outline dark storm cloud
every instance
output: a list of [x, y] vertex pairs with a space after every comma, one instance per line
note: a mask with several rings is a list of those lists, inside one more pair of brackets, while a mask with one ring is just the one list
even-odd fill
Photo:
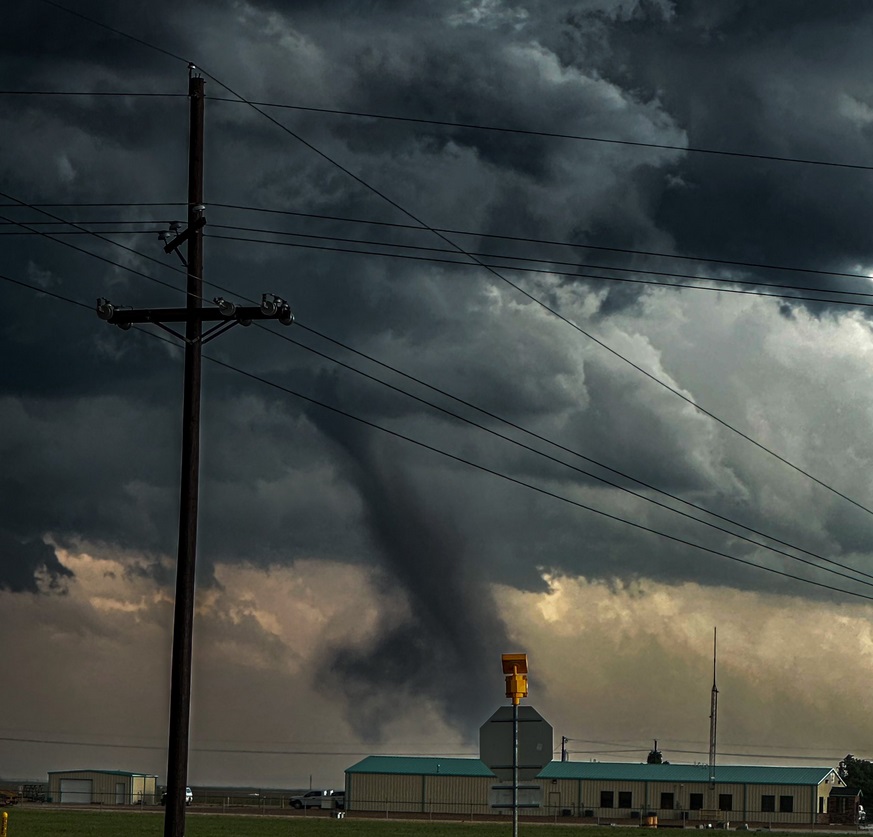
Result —
[[[812, 48], [866, 15], [839, 4], [833, 14], [777, 3], [783, 17], [740, 4], [642, 3], [456, 3], [437, 9], [414, 4], [338, 4], [329, 18], [320, 4], [208, 4], [157, 3], [130, 12], [96, 1], [76, 8], [203, 65], [242, 94], [270, 100], [677, 145], [702, 145], [802, 156], [863, 155], [865, 96], [849, 70], [866, 64], [859, 35], [848, 39], [845, 59]], [[430, 225], [613, 246], [846, 268], [865, 259], [863, 220], [869, 189], [864, 178], [821, 170], [660, 150], [273, 110], [276, 118]], [[302, 323], [642, 479], [729, 511], [764, 493], [754, 464], [736, 465], [723, 456], [716, 433], [676, 399], [599, 356], [600, 350], [485, 271], [223, 240], [207, 240], [206, 279], [250, 300], [269, 290], [288, 298]], [[393, 482], [409, 493], [407, 517], [424, 531], [437, 531], [428, 510], [446, 502], [455, 512], [451, 530], [431, 535], [443, 556], [484, 540], [476, 560], [522, 587], [536, 587], [539, 566], [564, 567], [602, 578], [637, 573], [678, 580], [690, 570], [666, 545], [637, 547], [636, 536], [516, 489], [481, 492], [451, 487], [452, 480], [482, 485], [456, 465], [416, 471], [418, 459], [399, 444], [388, 467], [374, 458], [378, 441], [348, 441], [357, 432], [338, 423], [328, 432], [293, 399], [226, 372], [207, 373], [203, 502], [203, 562], [245, 560], [261, 565], [309, 554], [389, 565], [406, 595], [416, 599], [428, 585], [401, 572], [411, 535], [389, 512]], [[18, 535], [35, 539], [46, 531], [173, 552], [179, 357], [84, 315], [20, 302], [27, 290], [3, 288], [19, 313], [2, 335], [4, 350], [29, 361], [4, 367], [1, 381], [10, 398], [39, 400], [45, 389], [62, 396], [55, 415], [22, 434], [16, 465], [50, 486], [39, 516], [13, 504]], [[4, 117], [15, 130], [3, 132], [3, 180], [28, 200], [93, 201], [184, 200], [185, 100], [34, 99], [13, 103]], [[207, 201], [409, 223], [410, 218], [242, 104], [207, 102]], [[22, 88], [57, 87], [185, 92], [185, 65], [34, 2], [13, 15], [12, 31], [20, 32], [12, 79]], [[513, 450], [343, 371], [337, 405], [483, 463], [620, 510], [626, 501], [591, 480]], [[120, 305], [180, 304], [179, 296], [149, 281], [32, 236], [4, 248], [4, 272], [49, 277], [53, 289], [90, 304], [104, 294]], [[207, 347], [216, 356], [312, 395], [330, 362], [241, 329]], [[648, 295], [634, 287], [511, 274], [514, 280], [572, 318], [593, 317], [598, 328], [640, 312]], [[220, 224], [448, 247], [433, 235], [209, 207], [210, 235], [238, 234]], [[161, 257], [154, 232], [176, 209], [112, 210], [148, 222], [150, 233], [128, 239], [131, 247]], [[120, 251], [113, 259], [180, 286], [180, 275]], [[112, 415], [74, 406], [107, 391], [128, 404]], [[26, 439], [69, 438], [70, 448], [48, 457]], [[597, 253], [597, 263], [651, 268], [649, 259]], [[504, 241], [501, 252], [558, 258], [557, 252]], [[321, 351], [341, 352], [301, 328], [287, 333]], [[705, 373], [689, 388], [692, 398], [712, 398]], [[449, 561], [455, 593], [463, 587], [464, 562]], [[89, 464], [87, 453], [109, 437], [114, 449]], [[496, 248], [494, 240], [457, 237], [464, 247]], [[692, 574], [722, 581], [731, 574], [708, 566]], [[659, 349], [637, 344], [646, 361], [659, 364]], [[409, 633], [431, 637], [435, 615]], [[374, 485], [362, 490], [363, 463], [372, 466]], [[208, 95], [230, 95], [207, 78]], [[795, 525], [789, 515], [775, 524], [782, 532]], [[584, 263], [596, 257], [580, 248], [573, 257]], [[75, 487], [76, 473], [89, 473], [86, 487]], [[854, 529], [846, 546], [864, 542]]]
[[163, 453], [176, 430], [164, 410], [110, 397], [88, 399], [80, 397], [74, 404], [64, 399], [16, 399], [6, 397], [0, 403], [4, 432], [0, 446], [3, 464], [0, 485], [2, 492], [4, 525], [23, 539], [34, 539], [34, 533], [50, 533], [62, 544], [73, 538], [115, 543], [126, 549], [167, 550], [171, 546], [172, 530], [162, 522], [172, 518], [176, 501], [176, 469]]
[[[109, 31], [109, 27], [128, 32], [143, 40], [158, 43], [168, 52], [184, 51], [187, 46], [188, 27], [181, 25], [187, 14], [186, 10], [178, 8], [173, 16], [167, 15], [173, 4], [158, 2], [144, 6], [111, 6], [97, 0], [88, 0], [67, 5], [72, 14], [38, 0], [10, 7], [6, 18], [5, 65], [9, 67], [12, 79], [51, 81], [55, 83], [82, 80], [97, 71], [104, 82], [114, 75], [146, 70], [150, 73], [160, 73], [161, 65], [154, 61], [154, 53], [143, 47], [133, 48], [130, 40]], [[101, 27], [83, 19], [90, 18], [106, 25]]]
[[[619, 21], [608, 31], [610, 49], [597, 66], [606, 77], [657, 97], [687, 133], [689, 146], [817, 160], [864, 164], [868, 155], [870, 121], [862, 115], [870, 100], [866, 86], [858, 82], [857, 67], [867, 61], [864, 46], [871, 22], [866, 11], [851, 3], [837, 3], [825, 9], [817, 4], [772, 3], [768, 4], [677, 2], [672, 17], [644, 27], [637, 20]], [[867, 173], [767, 161], [742, 161], [691, 153], [672, 169], [680, 187], [662, 190], [653, 220], [672, 234], [680, 251], [723, 258], [806, 266], [841, 271], [867, 258], [868, 249], [863, 207], [870, 205], [872, 180]], [[791, 275], [792, 283], [842, 287], [834, 280]]]
[[[830, 558], [864, 567], [871, 553], [868, 516], [789, 471], [524, 295], [525, 291], [698, 403], [863, 501], [869, 494], [868, 330], [853, 314], [833, 311], [813, 322], [797, 304], [789, 320], [768, 301], [610, 283], [582, 276], [613, 266], [849, 288], [852, 281], [650, 257], [634, 250], [868, 272], [868, 173], [683, 152], [686, 145], [796, 157], [866, 162], [873, 122], [868, 78], [870, 13], [859, 3], [587, 0], [404, 2], [215, 2], [122, 4], [91, 0], [74, 8], [203, 66], [206, 78], [206, 295], [258, 301], [264, 291], [288, 298], [299, 324], [274, 330], [328, 358], [255, 328], [238, 328], [205, 346], [205, 354], [372, 423], [371, 428], [228, 369], [205, 363], [198, 579], [204, 608], [220, 613], [214, 659], [231, 676], [198, 702], [246, 706], [252, 682], [283, 701], [298, 660], [319, 659], [316, 685], [326, 706], [343, 699], [358, 735], [376, 740], [428, 702], [468, 739], [488, 711], [496, 656], [528, 641], [533, 622], [554, 654], [571, 656], [601, 630], [604, 639], [588, 658], [609, 657], [608, 672], [640, 672], [663, 658], [638, 640], [638, 604], [683, 654], [668, 627], [693, 635], [700, 600], [754, 599], [775, 593], [811, 603], [846, 598], [657, 536], [649, 528], [751, 562], [851, 589], [864, 589], [667, 511], [601, 482], [596, 475], [689, 512], [662, 490]], [[0, 237], [0, 273], [86, 304], [87, 311], [1, 281], [0, 344], [0, 588], [25, 593], [63, 588], [67, 572], [45, 542], [70, 548], [79, 596], [127, 627], [139, 660], [142, 618], [158, 619], [150, 601], [165, 597], [176, 548], [182, 352], [141, 334], [107, 326], [92, 311], [98, 296], [135, 307], [181, 305], [179, 258], [162, 252], [156, 231], [178, 217], [186, 197], [187, 102], [183, 97], [25, 97], [4, 98], [0, 129], [0, 190], [26, 200], [70, 204], [48, 210], [64, 219], [137, 222], [120, 240], [142, 256], [78, 234], [64, 239], [116, 262], [102, 262], [36, 235]], [[186, 93], [187, 65], [34, 0], [16, 5], [5, 18], [0, 66], [8, 89]], [[540, 259], [578, 277], [503, 271], [518, 289], [483, 269], [317, 249], [387, 249], [394, 254], [447, 257], [447, 253], [378, 245], [451, 246], [432, 232], [235, 208], [230, 205], [401, 224], [416, 223], [391, 200], [428, 224], [472, 233], [448, 235], [467, 250]], [[221, 81], [251, 100], [468, 123], [461, 128], [265, 107], [291, 134], [232, 97]], [[590, 473], [561, 466], [338, 366], [338, 359]], [[679, 147], [657, 148], [478, 130], [471, 123]], [[591, 589], [562, 614], [554, 578]], [[575, 243], [575, 248], [490, 238], [480, 233]], [[455, 460], [381, 432], [379, 426], [457, 456]], [[105, 559], [123, 583], [101, 591]], [[46, 221], [38, 212], [3, 208], [15, 220]], [[308, 703], [292, 738], [320, 714]], [[501, 622], [508, 601], [520, 621]], [[638, 524], [634, 529], [583, 506]]]
[[[46, 543], [20, 539], [10, 532], [0, 529], [0, 588], [14, 592], [26, 592], [31, 593], [56, 591], [60, 582], [72, 575], [58, 560], [52, 547]], [[45, 584], [39, 585], [38, 578], [41, 573], [45, 576]]]

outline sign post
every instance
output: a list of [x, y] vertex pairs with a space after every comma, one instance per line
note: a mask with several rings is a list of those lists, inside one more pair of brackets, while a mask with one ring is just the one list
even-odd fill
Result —
[[[480, 729], [480, 758], [500, 779], [512, 781], [512, 805], [495, 804], [491, 807], [512, 807], [513, 837], [518, 836], [518, 808], [523, 807], [540, 807], [534, 796], [526, 797], [531, 800], [519, 804], [519, 779], [533, 780], [551, 760], [553, 729], [532, 706], [519, 706], [521, 697], [527, 697], [527, 658], [525, 654], [506, 654], [501, 658], [506, 681], [506, 696], [512, 700], [512, 706], [501, 706]], [[524, 786], [526, 791], [539, 791], [539, 786]], [[503, 790], [498, 785], [493, 790]]]
[[512, 765], [513, 774], [512, 799], [513, 837], [517, 837], [518, 833], [518, 713], [520, 698], [528, 696], [527, 671], [527, 658], [525, 654], [503, 654], [502, 663], [506, 684], [506, 696], [512, 700], [513, 722], [513, 742]]

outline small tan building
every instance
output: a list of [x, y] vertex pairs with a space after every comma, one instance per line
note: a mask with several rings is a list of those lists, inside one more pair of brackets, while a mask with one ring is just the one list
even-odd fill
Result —
[[48, 786], [47, 801], [68, 804], [92, 805], [96, 804], [109, 805], [131, 805], [140, 804], [151, 805], [156, 803], [157, 779], [156, 775], [120, 771], [80, 769], [48, 772]]
[[[846, 786], [833, 767], [717, 766], [711, 782], [708, 765], [654, 764], [587, 762], [550, 762], [534, 780], [520, 782], [519, 799], [520, 815], [571, 817], [596, 822], [705, 825], [712, 824], [799, 825], [828, 824], [830, 790]], [[346, 770], [346, 809], [350, 811], [377, 811], [390, 813], [455, 815], [465, 817], [511, 813], [511, 783], [499, 782], [479, 759], [370, 756]]]

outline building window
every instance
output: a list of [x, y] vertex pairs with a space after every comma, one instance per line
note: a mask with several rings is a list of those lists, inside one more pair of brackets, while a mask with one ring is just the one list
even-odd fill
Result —
[[618, 791], [618, 808], [632, 808], [632, 791]]
[[660, 795], [660, 808], [663, 810], [672, 810], [674, 806], [674, 794], [671, 792], [662, 792]]
[[789, 813], [793, 812], [793, 796], [788, 795], [780, 796], [779, 810], [783, 813]]
[[732, 794], [719, 794], [719, 810], [724, 811], [733, 811], [732, 798]]
[[600, 796], [600, 808], [614, 808], [614, 795], [613, 791], [601, 791]]
[[689, 798], [689, 810], [699, 811], [703, 809], [703, 793], [690, 793]]
[[762, 795], [761, 802], [761, 812], [775, 812], [775, 795]]

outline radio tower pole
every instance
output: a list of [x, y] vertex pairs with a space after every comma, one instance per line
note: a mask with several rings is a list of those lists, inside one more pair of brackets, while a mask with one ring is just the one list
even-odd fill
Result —
[[716, 684], [716, 666], [717, 644], [717, 628], [714, 628], [713, 673], [713, 680], [711, 696], [710, 730], [709, 753], [709, 781], [712, 788], [715, 784], [716, 747], [717, 729], [717, 716], [718, 690]]

